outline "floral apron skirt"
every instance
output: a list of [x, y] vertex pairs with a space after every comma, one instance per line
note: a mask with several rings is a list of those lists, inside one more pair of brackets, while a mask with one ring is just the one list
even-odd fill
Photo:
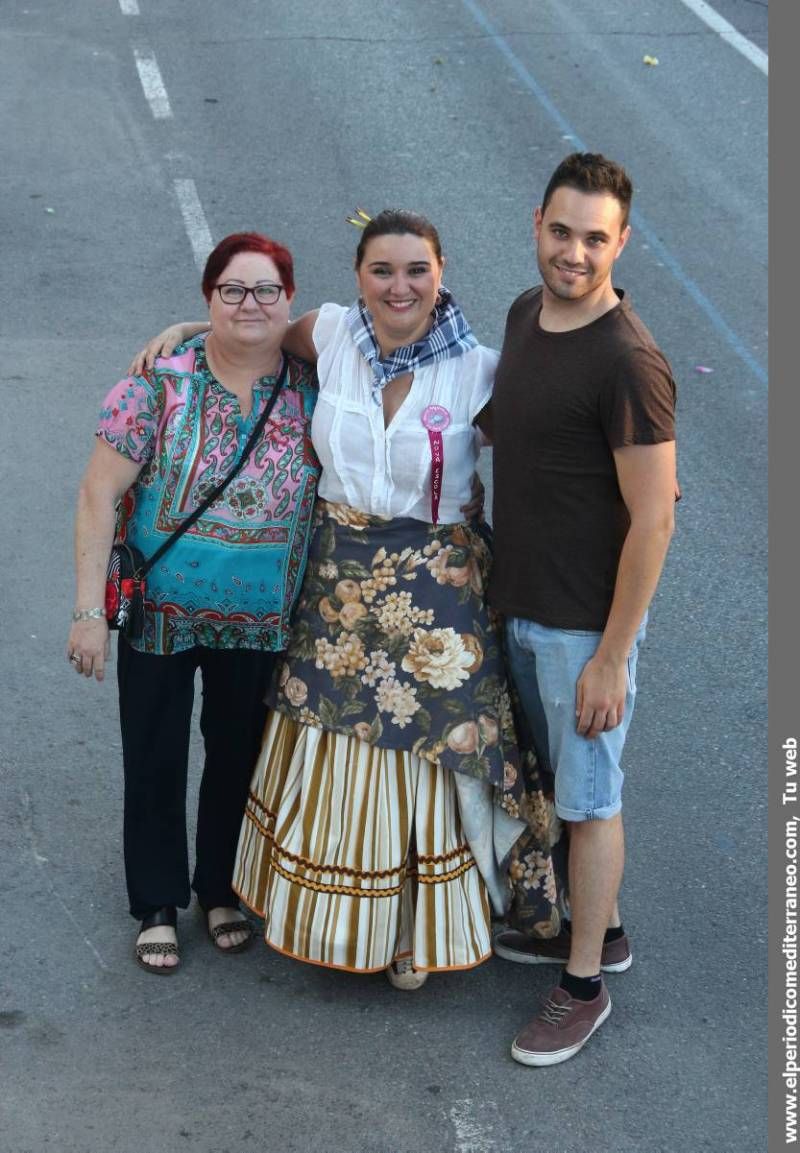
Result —
[[383, 969], [399, 956], [410, 955], [419, 969], [468, 968], [490, 956], [490, 904], [508, 906], [512, 891], [504, 871], [515, 843], [526, 845], [529, 914], [545, 933], [557, 930], [556, 888], [549, 846], [536, 838], [537, 831], [551, 833], [550, 802], [544, 795], [533, 758], [521, 767], [497, 630], [483, 599], [491, 556], [484, 535], [465, 524], [432, 526], [409, 518], [388, 520], [319, 500], [316, 527], [287, 655], [270, 700], [271, 712], [242, 827], [233, 885], [246, 904], [265, 919], [265, 939], [275, 948], [310, 962], [359, 971]]

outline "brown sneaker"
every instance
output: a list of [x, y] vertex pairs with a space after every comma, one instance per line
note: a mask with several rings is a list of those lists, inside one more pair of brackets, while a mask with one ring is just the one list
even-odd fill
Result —
[[[557, 937], [547, 939], [531, 937], [521, 932], [513, 930], [504, 930], [496, 935], [493, 942], [494, 952], [502, 958], [520, 963], [533, 964], [554, 964], [565, 965], [569, 958], [571, 935], [563, 930]], [[632, 956], [627, 936], [623, 934], [620, 938], [603, 944], [600, 969], [605, 972], [621, 972], [629, 969], [632, 963]]]
[[601, 983], [601, 990], [593, 1000], [588, 1002], [575, 999], [562, 987], [556, 985], [543, 1000], [543, 1007], [538, 1016], [526, 1025], [513, 1042], [511, 1052], [513, 1059], [525, 1065], [546, 1066], [563, 1062], [574, 1056], [607, 1018], [611, 1010], [611, 1000], [605, 985]]

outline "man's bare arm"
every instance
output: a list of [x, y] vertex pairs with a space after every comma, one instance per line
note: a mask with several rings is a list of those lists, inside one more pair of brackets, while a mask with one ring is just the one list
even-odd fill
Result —
[[619, 486], [631, 519], [630, 527], [621, 553], [613, 599], [606, 627], [596, 654], [585, 666], [577, 685], [576, 700], [577, 731], [590, 738], [616, 727], [623, 719], [627, 685], [627, 660], [638, 630], [657, 587], [673, 531], [676, 482], [675, 442], [671, 441], [655, 445], [634, 445], [615, 450], [614, 456]]

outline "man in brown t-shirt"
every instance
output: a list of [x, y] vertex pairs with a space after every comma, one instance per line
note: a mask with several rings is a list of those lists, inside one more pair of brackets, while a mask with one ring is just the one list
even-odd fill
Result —
[[535, 940], [512, 930], [499, 934], [494, 948], [502, 956], [525, 963], [565, 963], [561, 984], [552, 990], [543, 1010], [515, 1039], [511, 1056], [530, 1066], [555, 1064], [573, 1056], [609, 1015], [611, 1003], [600, 972], [628, 969], [632, 958], [616, 904], [624, 857], [620, 759], [635, 697], [636, 654], [672, 533], [676, 489], [674, 427], [675, 387], [668, 364], [625, 296], [612, 287], [611, 272], [629, 237], [630, 181], [623, 169], [601, 156], [587, 153], [569, 155], [557, 168], [534, 215], [538, 265], [543, 284], [518, 297], [509, 313], [492, 404], [494, 455], [494, 568], [488, 597], [505, 618], [510, 670], [541, 761], [554, 772], [556, 813], [570, 825], [569, 882], [571, 920], [554, 941]]

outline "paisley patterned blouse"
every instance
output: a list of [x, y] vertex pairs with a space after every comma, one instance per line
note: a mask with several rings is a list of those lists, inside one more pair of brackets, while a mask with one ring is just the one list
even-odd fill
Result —
[[[299, 590], [305, 568], [312, 511], [320, 468], [310, 440], [310, 425], [317, 395], [316, 373], [308, 363], [290, 356], [288, 376], [257, 445], [240, 472], [204, 515], [174, 544], [148, 574], [144, 634], [131, 644], [140, 651], [164, 655], [201, 645], [215, 648], [278, 651], [288, 647], [290, 613]], [[254, 384], [252, 413], [243, 419], [237, 398], [217, 381], [207, 365], [202, 335], [178, 347], [170, 358], [159, 359], [150, 376], [123, 379], [109, 392], [101, 410], [97, 436], [143, 469], [121, 504], [118, 535], [150, 556], [234, 465], [271, 394], [276, 378], [264, 377]]]

